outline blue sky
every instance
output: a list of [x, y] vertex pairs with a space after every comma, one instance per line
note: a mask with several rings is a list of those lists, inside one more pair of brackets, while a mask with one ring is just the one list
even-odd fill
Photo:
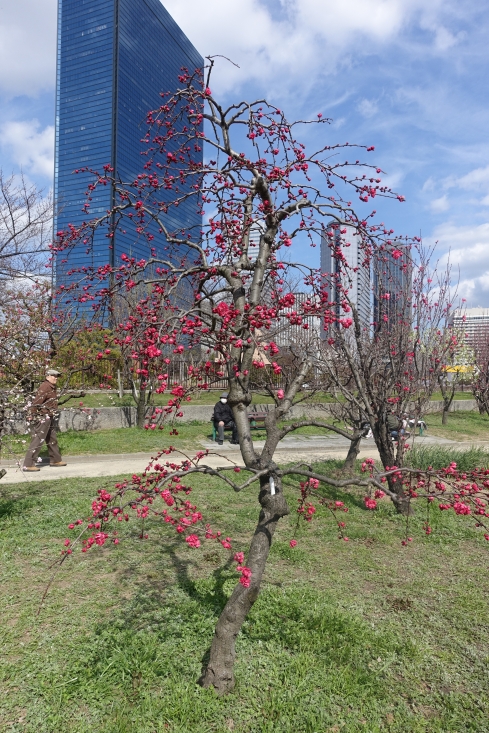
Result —
[[[223, 54], [239, 64], [239, 69], [225, 62], [220, 65], [213, 85], [227, 100], [265, 96], [285, 110], [289, 118], [315, 116], [319, 111], [335, 120], [329, 128], [308, 129], [305, 141], [309, 147], [345, 141], [376, 145], [368, 159], [386, 170], [388, 182], [407, 198], [405, 203], [375, 200], [379, 217], [399, 234], [422, 235], [427, 244], [436, 244], [436, 253], [444, 263], [449, 249], [456, 278], [460, 267], [460, 293], [472, 305], [489, 306], [489, 42], [489, 4], [467, 0], [337, 0], [195, 0], [165, 0], [166, 7], [202, 54]], [[52, 173], [57, 0], [0, 0], [0, 164], [6, 174], [22, 167], [29, 179], [46, 188], [52, 184]], [[319, 251], [294, 253], [312, 264]]]

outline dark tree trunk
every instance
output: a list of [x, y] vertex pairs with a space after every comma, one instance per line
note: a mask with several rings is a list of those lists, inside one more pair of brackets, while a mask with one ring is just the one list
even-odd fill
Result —
[[448, 407], [444, 401], [444, 403], [442, 415], [442, 425], [446, 425], [448, 421], [448, 417], [449, 405]]
[[362, 434], [357, 437], [355, 437], [351, 440], [349, 450], [342, 469], [346, 472], [352, 472], [355, 467], [355, 462], [360, 451]]
[[275, 475], [275, 494], [271, 495], [269, 482], [267, 478], [262, 479], [259, 498], [261, 509], [257, 526], [251, 542], [246, 564], [252, 571], [250, 586], [246, 588], [238, 582], [219, 618], [210, 650], [209, 661], [200, 681], [203, 687], [213, 687], [218, 694], [224, 694], [232, 690], [234, 685], [235, 642], [246, 616], [258, 597], [263, 574], [268, 557], [274, 533], [280, 518], [290, 513], [282, 492], [280, 480]]
[[[405, 493], [402, 480], [391, 475], [387, 477], [387, 482], [390, 490], [395, 494], [397, 498], [392, 500], [397, 512], [406, 516], [411, 515], [414, 513], [410, 503], [410, 499]], [[377, 446], [383, 467], [387, 470], [387, 468], [396, 465], [394, 452], [391, 439], [389, 435], [386, 436], [390, 443], [387, 447], [379, 434], [376, 440]]]
[[482, 395], [481, 394], [481, 393], [474, 392], [474, 395], [479, 411], [480, 414], [483, 415], [487, 413], [487, 406], [486, 401]]
[[144, 428], [146, 416], [146, 392], [144, 389], [140, 389], [138, 398], [136, 406], [136, 424], [138, 428]]

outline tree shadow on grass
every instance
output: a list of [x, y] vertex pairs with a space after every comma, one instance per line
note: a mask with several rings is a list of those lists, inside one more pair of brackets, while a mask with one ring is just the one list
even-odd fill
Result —
[[0, 500], [0, 521], [5, 518], [5, 519], [9, 518], [14, 515], [16, 507], [16, 502], [11, 499], [6, 500]]
[[29, 493], [18, 493], [18, 491], [10, 491], [7, 483], [6, 489], [0, 490], [0, 522], [23, 514], [31, 508], [36, 503], [36, 499], [41, 496], [43, 492], [41, 484], [38, 485], [28, 484]]
[[[211, 575], [199, 576], [199, 564], [190, 557], [182, 556], [188, 548], [182, 546], [181, 538], [169, 539], [152, 560], [152, 566], [149, 572], [142, 571], [140, 562], [127, 565], [119, 576], [131, 586], [131, 596], [118, 601], [110, 615], [95, 627], [96, 639], [108, 641], [107, 647], [137, 644], [138, 635], [154, 634], [154, 648], [181, 643], [199, 646], [200, 665], [203, 672], [208, 662], [213, 629], [228, 599], [226, 583], [231, 586], [238, 582], [238, 577], [232, 567], [233, 561], [231, 557], [212, 570]], [[209, 644], [202, 655], [201, 638], [208, 638]], [[170, 578], [167, 571], [170, 566], [172, 570]], [[94, 664], [100, 664], [94, 657]], [[99, 648], [100, 641], [94, 647]], [[178, 667], [181, 662], [175, 661]]]
[[[215, 624], [228, 599], [229, 592], [236, 579], [230, 558], [205, 577], [196, 576], [197, 564], [192, 558], [182, 556], [181, 540], [175, 539], [160, 551], [153, 568], [170, 563], [174, 572], [174, 582], [156, 581], [143, 576], [137, 583], [136, 592], [115, 609], [97, 628], [98, 639], [90, 647], [89, 659], [80, 660], [92, 670], [94, 681], [108, 669], [116, 668], [123, 649], [126, 673], [131, 677], [196, 675], [197, 670], [185, 660], [192, 656], [199, 663], [201, 676], [207, 666]], [[323, 674], [335, 679], [339, 673], [357, 689], [373, 690], [388, 667], [398, 659], [412, 659], [418, 653], [414, 645], [397, 635], [372, 628], [371, 624], [339, 607], [335, 598], [313, 588], [295, 585], [287, 588], [266, 587], [248, 616], [240, 635], [238, 656], [248, 668], [254, 649], [263, 666], [269, 656], [274, 660], [273, 674], [280, 675], [284, 669], [293, 674], [295, 659], [317, 659]], [[134, 567], [125, 572], [131, 581], [135, 576]], [[163, 648], [166, 653], [162, 656], [157, 652]], [[101, 648], [104, 656], [98, 658]]]
[[[198, 571], [199, 563], [190, 558], [182, 556], [178, 551], [183, 549], [180, 537], [173, 540], [168, 539], [160, 548], [151, 573], [140, 576], [140, 564], [128, 565], [121, 574], [121, 578], [130, 581], [136, 579], [136, 591], [119, 610], [119, 616], [128, 628], [138, 629], [145, 625], [158, 624], [158, 611], [167, 601], [168, 589], [174, 585], [190, 600], [198, 602], [204, 612], [219, 615], [229, 598], [225, 590], [226, 582], [234, 580], [238, 583], [238, 577], [232, 568], [233, 562], [231, 557], [214, 569], [209, 576], [192, 578], [192, 570]], [[174, 581], [164, 577], [169, 563], [173, 570], [172, 577]], [[216, 559], [220, 559], [216, 550]]]

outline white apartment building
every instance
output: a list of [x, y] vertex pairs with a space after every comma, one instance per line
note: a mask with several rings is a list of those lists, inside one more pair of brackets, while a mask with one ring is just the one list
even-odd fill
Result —
[[474, 345], [483, 337], [489, 335], [489, 308], [476, 307], [474, 308], [460, 309], [456, 310], [452, 313], [449, 321], [449, 325], [457, 330], [463, 331], [466, 336], [466, 342], [470, 345]]

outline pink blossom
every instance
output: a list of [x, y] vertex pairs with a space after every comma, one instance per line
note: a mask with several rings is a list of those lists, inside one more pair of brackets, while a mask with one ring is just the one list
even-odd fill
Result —
[[239, 582], [246, 588], [250, 586], [251, 579], [252, 573], [251, 569], [245, 566], [238, 566], [237, 571], [241, 572], [241, 576]]
[[196, 548], [200, 547], [200, 541], [197, 535], [193, 534], [186, 537], [185, 540], [190, 547]]
[[295, 548], [297, 544], [297, 541], [294, 539], [290, 540], [290, 544], [289, 542], [291, 548]]
[[375, 510], [377, 507], [377, 502], [373, 499], [365, 496], [364, 501], [366, 509], [371, 510]]
[[284, 397], [284, 390], [282, 389], [278, 389], [277, 391], [277, 395], [278, 399], [283, 399]]

